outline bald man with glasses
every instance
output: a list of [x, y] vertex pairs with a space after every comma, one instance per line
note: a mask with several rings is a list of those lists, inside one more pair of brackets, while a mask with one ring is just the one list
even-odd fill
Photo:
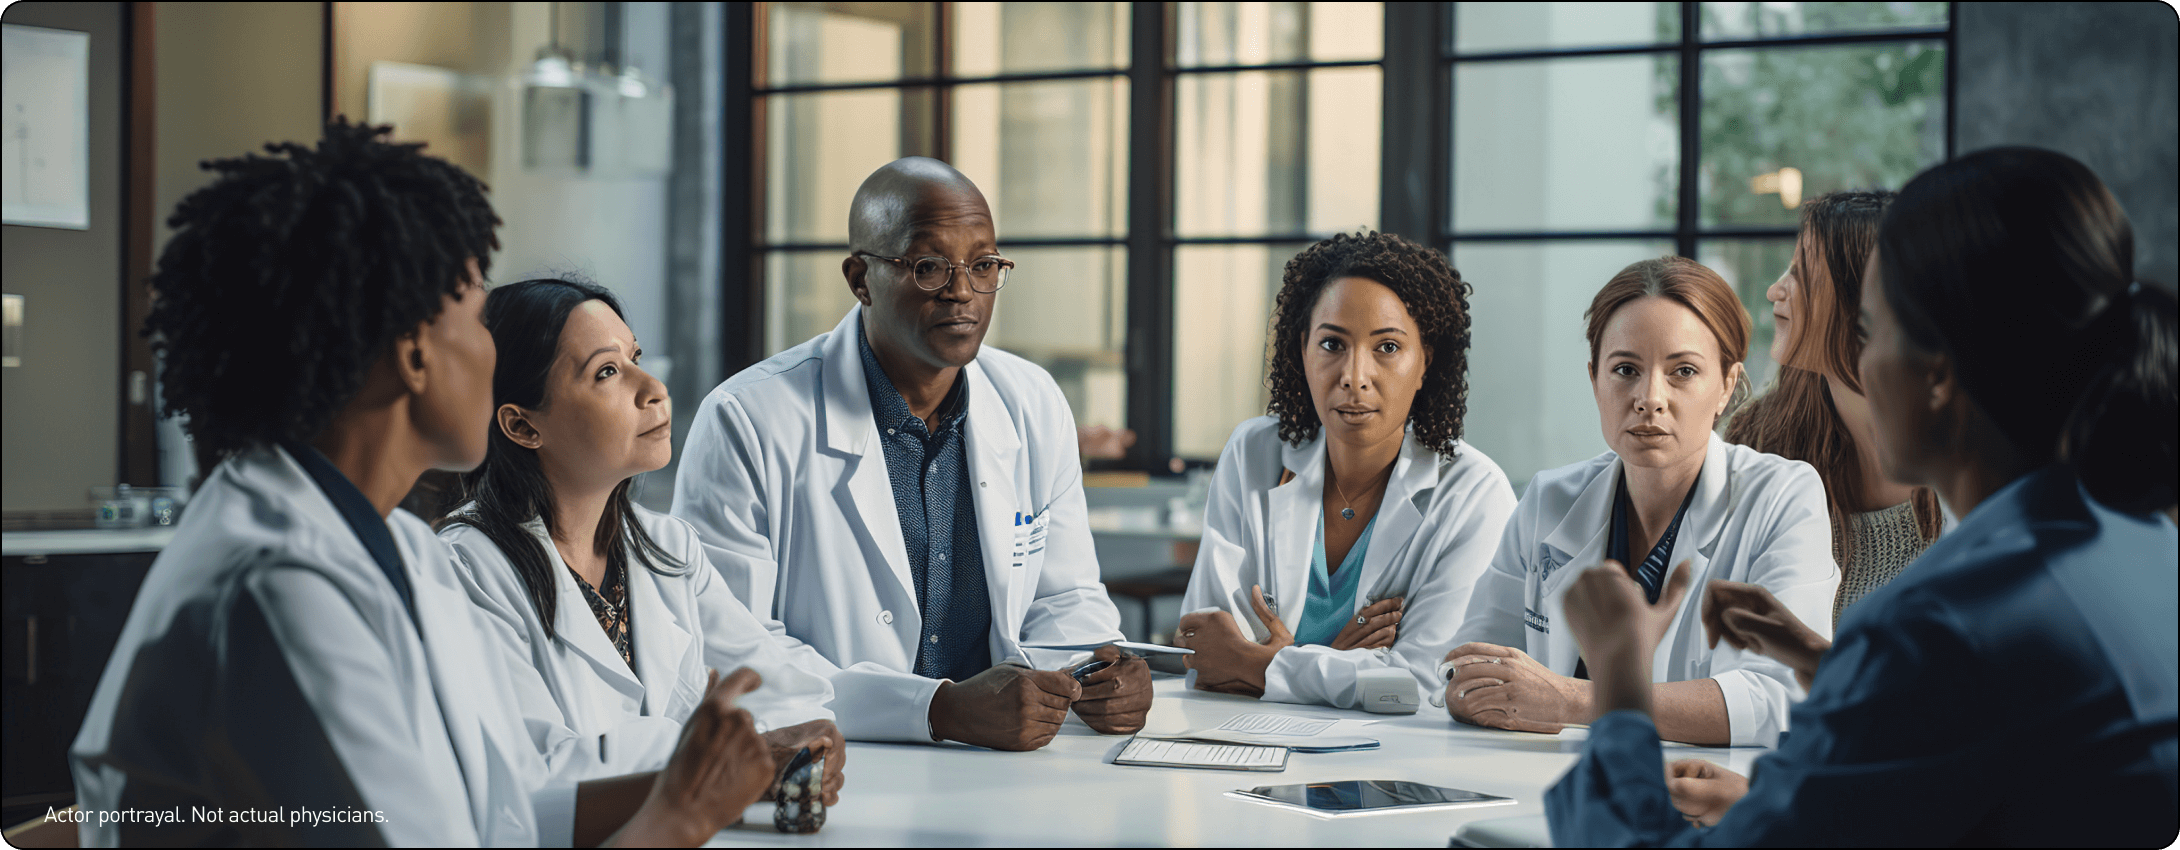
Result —
[[[733, 376], [702, 401], [677, 474], [673, 512], [698, 527], [709, 556], [737, 594], [806, 665], [834, 682], [837, 723], [850, 739], [955, 742], [1008, 750], [1035, 750], [1053, 739], [1070, 710], [1100, 733], [1140, 730], [1152, 700], [1148, 664], [1109, 645], [1121, 639], [1118, 613], [1103, 587], [1087, 526], [1074, 418], [1058, 386], [1043, 368], [983, 344], [996, 301], [1016, 264], [1000, 254], [990, 209], [975, 185], [943, 161], [909, 156], [880, 168], [859, 187], [850, 212], [850, 253], [841, 266], [857, 303], [835, 328]], [[1070, 672], [1110, 662], [1078, 679]]]

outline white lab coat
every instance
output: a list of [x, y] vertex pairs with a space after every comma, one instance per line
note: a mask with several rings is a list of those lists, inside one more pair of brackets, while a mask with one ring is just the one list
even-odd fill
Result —
[[[572, 837], [575, 784], [551, 777], [525, 734], [502, 666], [489, 654], [447, 550], [420, 519], [398, 509], [387, 519], [414, 595], [415, 623], [391, 584], [315, 482], [282, 448], [256, 448], [219, 466], [192, 500], [172, 543], [157, 558], [136, 599], [70, 754], [79, 801], [86, 811], [178, 809], [178, 824], [82, 824], [84, 846], [234, 844], [446, 846], [567, 845]], [[199, 821], [192, 807], [231, 812], [267, 809], [383, 813], [383, 820], [308, 826]]]
[[[1715, 679], [1727, 705], [1732, 745], [1773, 746], [1787, 726], [1789, 706], [1804, 693], [1785, 664], [1722, 643], [1710, 649], [1700, 618], [1704, 587], [1714, 579], [1763, 585], [1810, 628], [1830, 635], [1830, 608], [1840, 575], [1832, 559], [1825, 492], [1815, 470], [1807, 464], [1724, 442], [1711, 434], [1702, 470], [1668, 562], [1669, 569], [1691, 560], [1694, 582], [1652, 659], [1655, 682]], [[1537, 474], [1525, 491], [1489, 569], [1477, 585], [1454, 644], [1479, 641], [1522, 649], [1559, 675], [1573, 675], [1580, 657], [1577, 642], [1563, 627], [1563, 599], [1567, 586], [1583, 569], [1600, 565], [1610, 544], [1609, 523], [1622, 461], [1609, 452], [1586, 461]]]
[[[532, 742], [551, 760], [575, 758], [600, 777], [661, 769], [677, 746], [681, 728], [704, 696], [708, 666], [724, 675], [746, 665], [764, 677], [762, 687], [736, 701], [756, 718], [760, 731], [833, 716], [824, 706], [833, 696], [827, 680], [793, 665], [788, 652], [732, 594], [705, 559], [694, 530], [683, 521], [638, 507], [633, 510], [646, 531], [687, 572], [669, 576], [645, 567], [630, 555], [626, 593], [631, 612], [635, 669], [631, 670], [607, 638], [540, 519], [524, 525], [547, 555], [557, 591], [553, 634], [549, 636], [512, 562], [484, 532], [466, 524], [450, 524], [440, 533], [456, 554], [457, 570], [472, 601], [484, 612], [484, 630], [510, 668], [515, 691], [531, 721]], [[575, 751], [555, 751], [555, 742], [573, 737]]]
[[[1470, 444], [1460, 443], [1451, 461], [1407, 438], [1403, 440], [1364, 556], [1353, 611], [1390, 596], [1406, 598], [1395, 644], [1391, 648], [1335, 650], [1328, 646], [1290, 646], [1279, 651], [1265, 672], [1264, 700], [1361, 707], [1357, 675], [1366, 670], [1399, 666], [1414, 675], [1427, 693], [1437, 688], [1437, 667], [1449, 649], [1474, 585], [1486, 569], [1517, 499], [1498, 465]], [[1217, 607], [1229, 611], [1253, 641], [1267, 634], [1250, 601], [1250, 587], [1261, 584], [1269, 605], [1290, 632], [1298, 628], [1305, 609], [1315, 537], [1321, 525], [1327, 449], [1323, 433], [1297, 448], [1280, 440], [1278, 419], [1267, 416], [1244, 421], [1227, 442], [1212, 480], [1202, 540], [1182, 611]], [[1279, 484], [1283, 470], [1295, 473], [1288, 483]]]
[[[940, 681], [912, 673], [922, 626], [918, 600], [864, 375], [857, 328], [859, 305], [832, 330], [744, 370], [710, 392], [696, 414], [676, 478], [672, 512], [698, 529], [708, 557], [734, 591], [773, 632], [795, 645], [799, 663], [832, 679], [836, 722], [849, 738], [929, 742], [928, 707]], [[1042, 368], [987, 344], [962, 373], [967, 388], [966, 454], [993, 622], [988, 646], [993, 662], [1025, 658], [1040, 669], [1054, 669], [1080, 654], [1023, 648], [1120, 640], [1119, 615], [1102, 585], [1087, 524], [1074, 419], [1058, 386]]]

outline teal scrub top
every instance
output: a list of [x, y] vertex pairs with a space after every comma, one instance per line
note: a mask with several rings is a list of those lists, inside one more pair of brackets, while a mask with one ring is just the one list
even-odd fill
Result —
[[1353, 615], [1362, 562], [1374, 529], [1375, 516], [1369, 521], [1346, 556], [1336, 574], [1328, 570], [1321, 513], [1314, 539], [1308, 593], [1303, 614], [1295, 635], [1297, 645], [1330, 645]]

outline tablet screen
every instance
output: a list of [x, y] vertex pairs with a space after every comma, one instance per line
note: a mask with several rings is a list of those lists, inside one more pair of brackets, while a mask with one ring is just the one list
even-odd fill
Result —
[[1414, 807], [1433, 807], [1510, 802], [1509, 798], [1406, 781], [1375, 780], [1371, 781], [1346, 781], [1290, 785], [1262, 786], [1240, 792], [1245, 795], [1327, 814], [1339, 814]]

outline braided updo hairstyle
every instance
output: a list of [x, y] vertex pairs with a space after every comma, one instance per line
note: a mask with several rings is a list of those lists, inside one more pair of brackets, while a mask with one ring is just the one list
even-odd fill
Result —
[[1348, 276], [1373, 280], [1394, 291], [1416, 323], [1431, 363], [1410, 409], [1409, 433], [1419, 444], [1450, 459], [1461, 436], [1466, 409], [1466, 355], [1470, 344], [1469, 287], [1442, 253], [1393, 234], [1371, 232], [1359, 235], [1341, 234], [1312, 245], [1287, 262], [1275, 310], [1267, 384], [1271, 392], [1267, 413], [1280, 419], [1280, 438], [1294, 446], [1315, 438], [1321, 426], [1300, 358], [1312, 312], [1326, 285]]
[[486, 185], [450, 163], [421, 154], [422, 145], [381, 141], [391, 129], [335, 120], [315, 148], [293, 143], [267, 143], [266, 154], [205, 161], [200, 167], [219, 174], [210, 185], [185, 196], [167, 222], [176, 232], [161, 254], [150, 283], [155, 297], [143, 331], [164, 361], [161, 377], [165, 415], [186, 414], [194, 440], [218, 458], [280, 440], [307, 441], [321, 431], [360, 389], [369, 367], [395, 340], [441, 312], [442, 296], [458, 293], [467, 282], [465, 263], [474, 258], [480, 275], [488, 270], [499, 221], [486, 199]]

